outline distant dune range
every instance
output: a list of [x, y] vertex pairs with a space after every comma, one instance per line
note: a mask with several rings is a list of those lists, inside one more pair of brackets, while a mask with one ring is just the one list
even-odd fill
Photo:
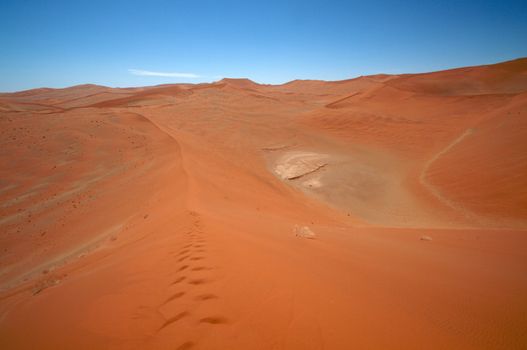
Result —
[[0, 349], [521, 349], [527, 347], [527, 58], [509, 62], [422, 74], [378, 75], [333, 82], [300, 79], [281, 85], [261, 85], [246, 79], [225, 79], [211, 84], [182, 84], [135, 88], [109, 88], [91, 84], [62, 89], [38, 89], [0, 95]]

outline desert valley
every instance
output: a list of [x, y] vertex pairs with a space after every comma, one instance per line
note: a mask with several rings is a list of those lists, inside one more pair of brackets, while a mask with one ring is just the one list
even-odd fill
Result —
[[45, 88], [0, 94], [0, 349], [523, 349], [527, 348], [527, 58], [495, 64], [419, 74], [363, 76], [343, 81], [296, 80], [280, 85], [263, 85], [247, 79], [225, 79], [210, 83], [124, 88], [84, 85], [61, 89]]

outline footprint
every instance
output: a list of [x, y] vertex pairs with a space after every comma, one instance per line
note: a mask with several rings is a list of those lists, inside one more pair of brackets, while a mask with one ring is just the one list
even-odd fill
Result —
[[190, 341], [188, 341], [182, 344], [178, 347], [177, 346], [176, 350], [187, 350], [193, 348], [195, 344], [192, 342]]
[[217, 299], [218, 297], [218, 296], [208, 293], [210, 294], [203, 294], [195, 297], [195, 300], [202, 301], [210, 300], [213, 299]]
[[166, 300], [165, 301], [162, 305], [164, 305], [170, 302], [183, 296], [184, 294], [185, 296], [185, 292], [181, 292], [177, 293], [173, 295]]
[[199, 323], [218, 324], [225, 324], [229, 321], [227, 319], [221, 316], [210, 316], [212, 317], [207, 317], [200, 319]]
[[170, 318], [164, 322], [164, 324], [157, 330], [159, 331], [168, 326], [178, 321], [184, 317], [188, 316], [188, 312], [184, 311]]
[[183, 276], [179, 278], [172, 283], [173, 284], [171, 285], [176, 284], [180, 283], [186, 279], [186, 278], [187, 277]]
[[200, 285], [208, 282], [207, 281], [206, 279], [192, 279], [194, 280], [189, 280], [188, 284], [198, 285]]
[[197, 271], [210, 270], [211, 268], [203, 266], [200, 266], [192, 268], [192, 271]]

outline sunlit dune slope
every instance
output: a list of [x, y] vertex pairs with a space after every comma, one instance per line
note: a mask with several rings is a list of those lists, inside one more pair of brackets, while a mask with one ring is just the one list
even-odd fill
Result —
[[[395, 78], [388, 81], [384, 85], [333, 102], [325, 109], [319, 109], [308, 113], [304, 118], [307, 125], [334, 135], [351, 144], [367, 144], [385, 149], [400, 155], [401, 159], [409, 162], [407, 180], [412, 183], [416, 177], [421, 183], [412, 186], [414, 192], [423, 192], [417, 195], [423, 198], [431, 194], [440, 205], [438, 209], [451, 208], [451, 217], [464, 217], [473, 224], [493, 225], [472, 211], [484, 210], [484, 215], [495, 219], [494, 226], [521, 226], [526, 214], [521, 212], [527, 197], [522, 189], [526, 181], [524, 168], [525, 162], [523, 154], [526, 144], [522, 136], [525, 130], [522, 116], [525, 112], [525, 93], [527, 84], [523, 81], [527, 67], [527, 61], [523, 59], [502, 64]], [[452, 81], [448, 95], [428, 89], [425, 84], [445, 89]], [[480, 89], [468, 90], [468, 86], [485, 86], [485, 93]], [[428, 180], [429, 172], [434, 172], [434, 186]], [[461, 81], [471, 81], [463, 87], [455, 85]], [[505, 93], [505, 91], [520, 91], [520, 93]], [[445, 84], [436, 79], [445, 79]], [[449, 158], [455, 163], [447, 163]]]
[[488, 117], [464, 132], [443, 152], [428, 165], [424, 176], [431, 185], [437, 188], [437, 195], [448, 199], [450, 205], [459, 206], [473, 214], [481, 216], [481, 220], [488, 216], [499, 218], [508, 218], [518, 221], [519, 226], [527, 216], [527, 107], [527, 94], [516, 95], [505, 107], [491, 113]]
[[518, 93], [526, 90], [527, 78], [527, 58], [523, 58], [495, 65], [462, 68], [425, 74], [409, 75], [402, 76], [398, 79], [387, 82], [387, 84], [396, 88], [420, 93], [446, 95], [472, 95], [487, 94]]
[[[1, 278], [4, 288], [17, 285], [26, 280], [64, 263], [94, 249], [126, 228], [126, 222], [137, 216], [156, 189], [162, 187], [162, 174], [177, 169], [179, 158], [177, 144], [143, 117], [134, 113], [114, 113], [89, 109], [44, 117], [29, 115], [8, 116], [2, 119], [2, 159], [9, 160], [4, 163], [1, 170], [2, 205], [0, 209], [3, 247], [8, 247], [2, 257], [2, 265], [10, 267], [3, 270]], [[171, 176], [171, 182], [177, 182], [179, 178]], [[181, 171], [179, 177], [185, 178]]]

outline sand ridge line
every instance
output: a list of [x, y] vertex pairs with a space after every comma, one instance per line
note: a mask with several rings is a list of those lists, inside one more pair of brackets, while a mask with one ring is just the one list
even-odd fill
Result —
[[430, 183], [427, 179], [427, 173], [432, 164], [436, 161], [441, 157], [447, 153], [457, 145], [464, 141], [464, 140], [475, 132], [476, 128], [468, 128], [460, 135], [452, 141], [444, 148], [437, 153], [427, 161], [426, 161], [422, 170], [419, 177], [419, 182], [437, 199], [442, 203], [447, 206], [454, 210], [462, 212], [466, 216], [474, 218], [478, 216], [471, 212], [460, 204], [454, 202], [450, 199], [444, 196], [438, 188]]

